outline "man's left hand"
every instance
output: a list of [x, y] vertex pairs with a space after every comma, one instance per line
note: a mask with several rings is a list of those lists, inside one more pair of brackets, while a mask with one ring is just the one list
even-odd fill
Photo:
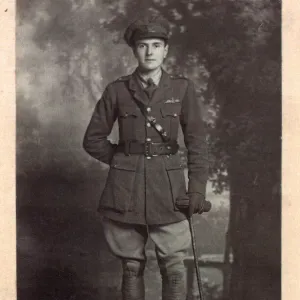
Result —
[[201, 214], [204, 212], [205, 204], [205, 198], [202, 194], [198, 193], [190, 193], [188, 194], [189, 198], [189, 203], [188, 214], [190, 218], [193, 214], [199, 213], [197, 214]]

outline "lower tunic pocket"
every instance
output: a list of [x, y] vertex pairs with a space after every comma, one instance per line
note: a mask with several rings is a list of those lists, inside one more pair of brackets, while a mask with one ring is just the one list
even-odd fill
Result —
[[177, 212], [179, 210], [176, 206], [176, 200], [178, 197], [186, 195], [187, 190], [186, 187], [186, 183], [183, 166], [182, 165], [180, 159], [180, 157], [176, 155], [167, 157], [164, 158], [165, 166], [169, 180], [171, 192], [172, 192], [172, 196], [174, 208]]
[[101, 197], [100, 203], [99, 207], [108, 208], [121, 212], [133, 211], [135, 206], [132, 197], [135, 185], [137, 158], [132, 156], [115, 156], [112, 161], [105, 187]]

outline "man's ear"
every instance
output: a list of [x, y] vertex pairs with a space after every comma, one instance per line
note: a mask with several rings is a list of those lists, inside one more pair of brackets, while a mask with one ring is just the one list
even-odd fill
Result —
[[165, 59], [168, 53], [169, 47], [169, 46], [170, 45], [166, 44], [164, 50], [164, 57]]

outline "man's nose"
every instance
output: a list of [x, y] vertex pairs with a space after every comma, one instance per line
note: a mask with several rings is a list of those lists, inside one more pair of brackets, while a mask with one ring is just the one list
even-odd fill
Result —
[[154, 49], [150, 46], [148, 46], [147, 49], [147, 54], [146, 52], [147, 56], [148, 56], [152, 54], [153, 50]]

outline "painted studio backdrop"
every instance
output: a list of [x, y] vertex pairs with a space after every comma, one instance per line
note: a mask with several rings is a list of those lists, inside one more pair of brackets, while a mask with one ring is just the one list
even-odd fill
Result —
[[[195, 217], [197, 245], [201, 263], [201, 271], [207, 300], [279, 300], [280, 296], [281, 195], [280, 191], [281, 169], [281, 0], [193, 0], [117, 0], [18, 0], [17, 5], [17, 247], [18, 300], [72, 300], [91, 300], [120, 299], [121, 263], [110, 254], [104, 241], [97, 206], [107, 175], [108, 167], [89, 157], [82, 148], [82, 139], [96, 102], [108, 83], [133, 71], [136, 65], [131, 51], [122, 38], [124, 30], [134, 18], [149, 10], [159, 11], [170, 22], [172, 29], [169, 54], [164, 67], [172, 73], [183, 73], [195, 82], [199, 101], [204, 102], [206, 123], [210, 153], [210, 178], [207, 197], [213, 204], [213, 210], [208, 214]], [[147, 300], [160, 299], [160, 277], [152, 245], [150, 241], [147, 248], [146, 288]], [[118, 142], [117, 123], [110, 137], [112, 141]], [[185, 163], [185, 148], [180, 136], [181, 158]], [[195, 289], [193, 299], [199, 299]]]

